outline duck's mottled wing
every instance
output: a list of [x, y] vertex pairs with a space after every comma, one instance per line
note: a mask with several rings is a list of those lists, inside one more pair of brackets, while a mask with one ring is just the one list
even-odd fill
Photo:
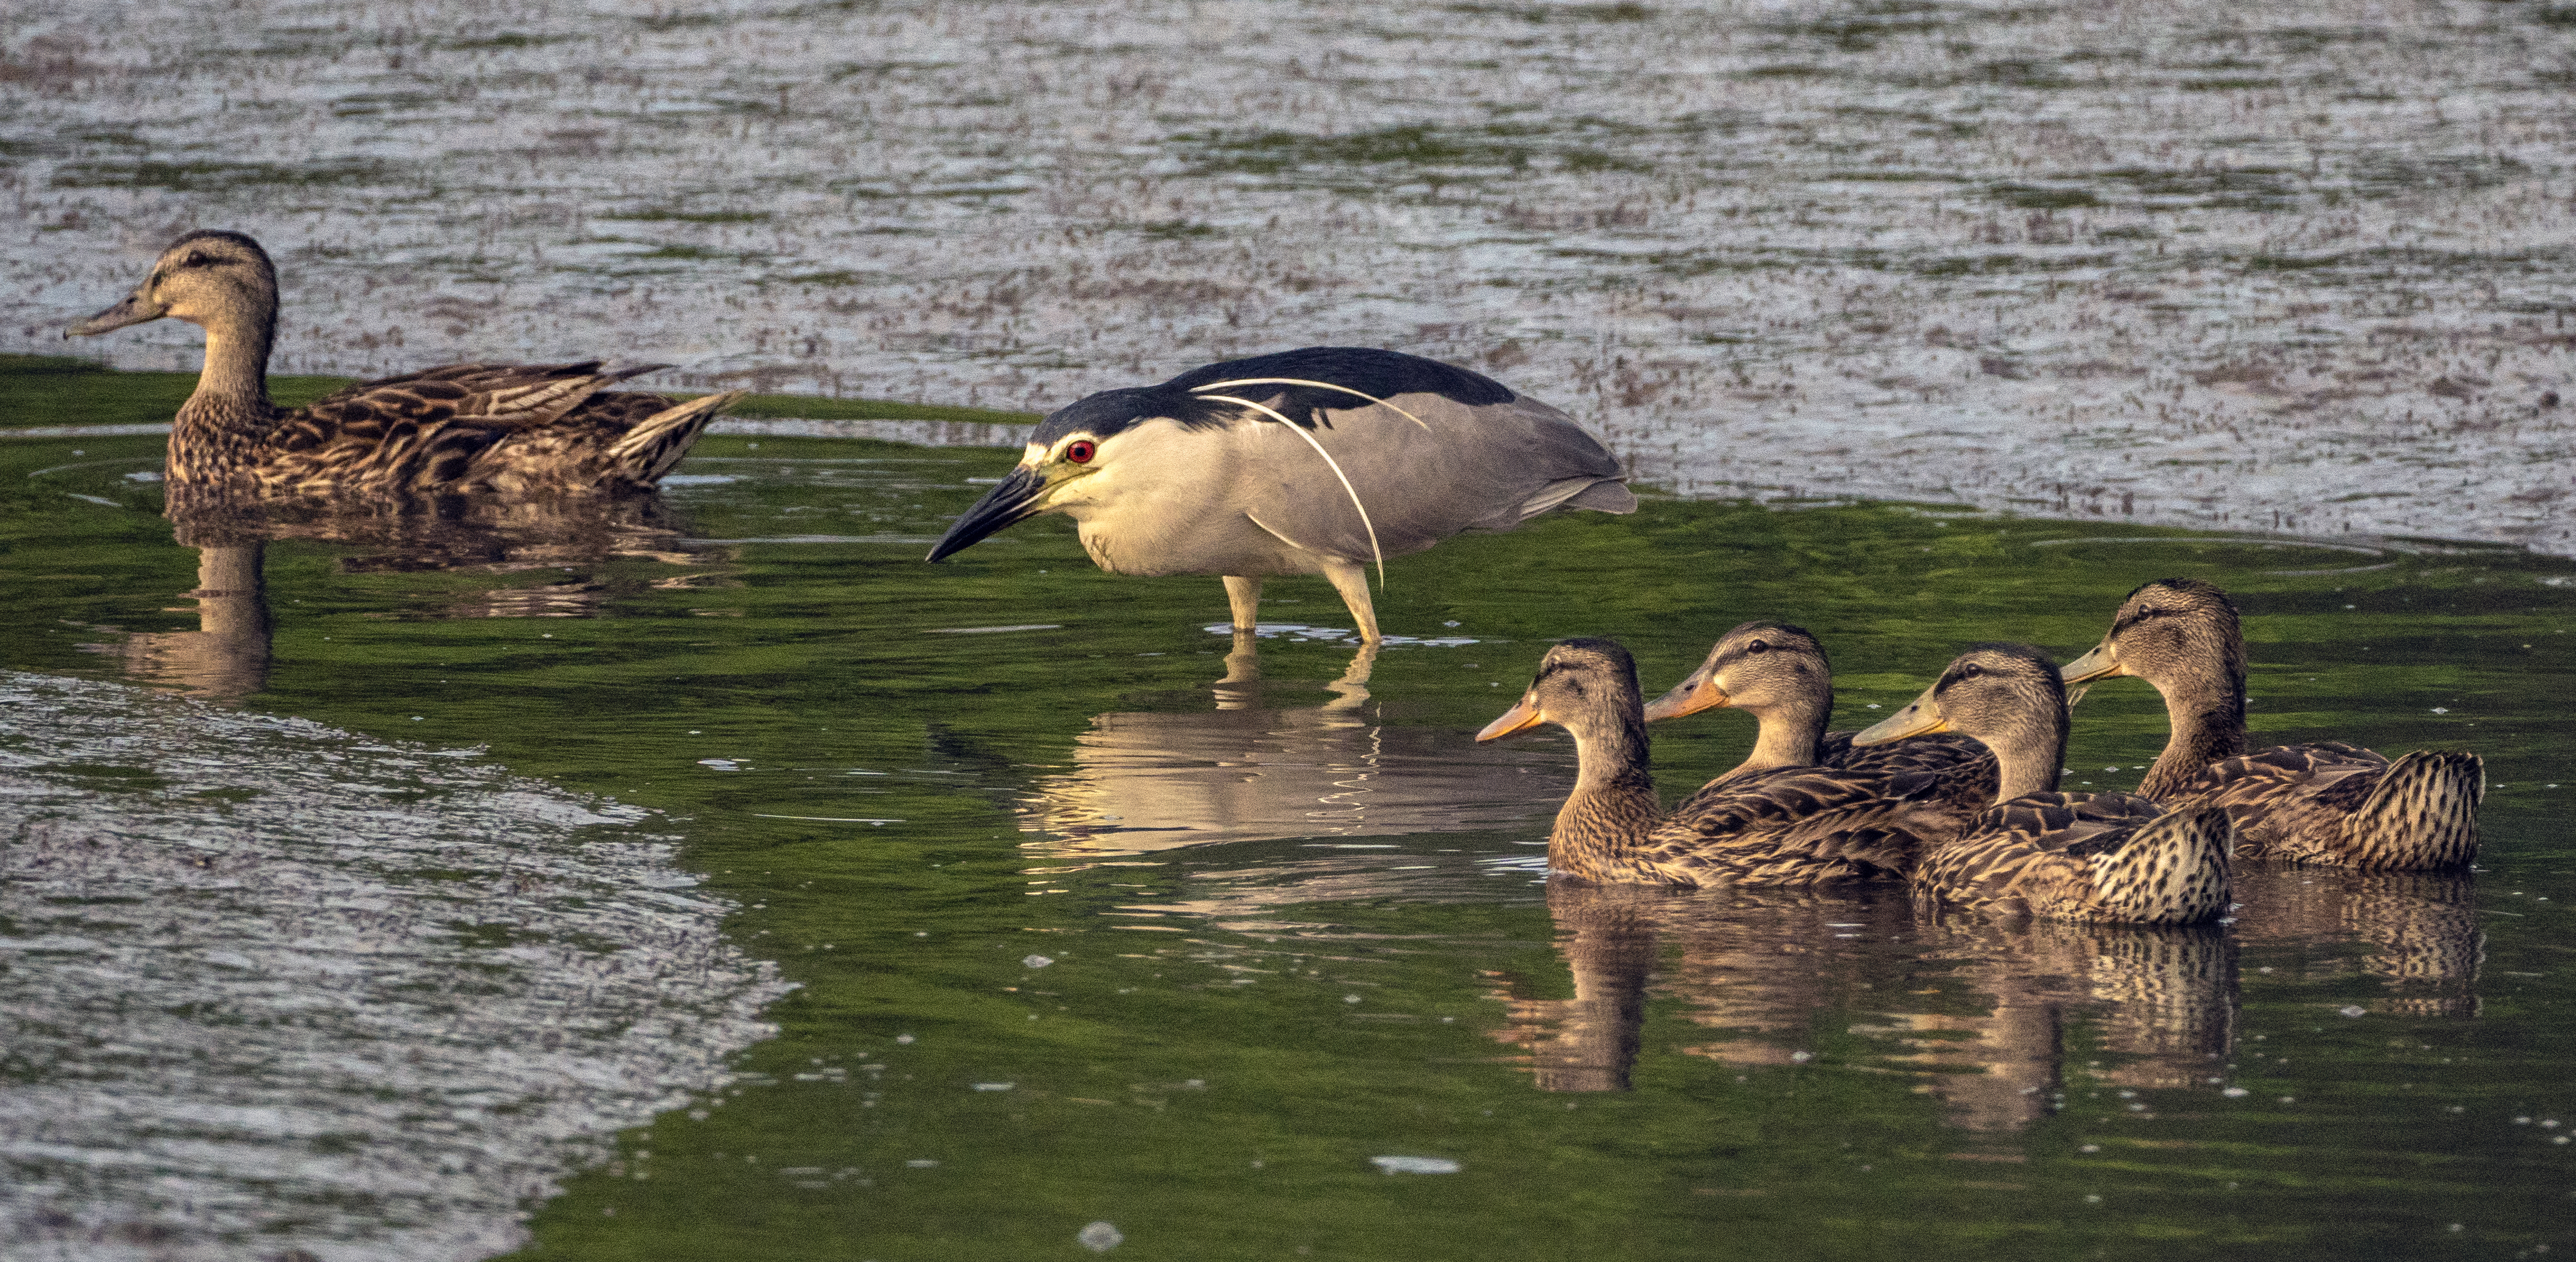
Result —
[[592, 395], [560, 418], [562, 424], [600, 430], [612, 435], [621, 435], [673, 405], [676, 400], [660, 394], [636, 391], [603, 391]]
[[1980, 804], [1991, 802], [1999, 786], [1999, 766], [1993, 754], [1981, 742], [1962, 734], [1944, 733], [1858, 748], [1851, 746], [1852, 732], [1827, 732], [1819, 741], [1817, 759], [1820, 765], [1859, 771], [1937, 776], [1943, 781], [1943, 791]]
[[2271, 748], [2215, 762], [2182, 784], [2170, 798], [2175, 805], [2204, 804], [2224, 807], [2237, 830], [2239, 858], [2293, 857], [2330, 846], [2341, 837], [2346, 821], [2359, 811], [2390, 765], [2387, 759], [2373, 751], [2341, 742], [2322, 742]]
[[574, 481], [586, 477], [586, 463], [639, 420], [670, 404], [658, 394], [601, 394], [602, 386], [650, 367], [602, 371], [599, 360], [553, 365], [454, 364], [351, 386], [285, 416], [269, 440], [276, 480], [293, 489], [321, 493], [373, 491], [431, 494], [461, 490], [481, 481], [478, 466], [503, 444], [545, 431], [560, 431], [535, 441], [543, 456]]
[[2153, 802], [2132, 795], [2044, 793], [2024, 796], [1990, 807], [1968, 824], [1957, 841], [1929, 852], [1915, 874], [1918, 891], [1973, 905], [2009, 904], [2024, 909], [2025, 886], [2053, 887], [2085, 879], [2085, 857], [2117, 848], [2136, 829], [2162, 812]]
[[1659, 866], [1694, 884], [1810, 884], [1844, 880], [1901, 879], [1911, 871], [1922, 854], [1956, 834], [1975, 812], [1920, 783], [1909, 787], [1886, 775], [1810, 767], [1778, 769], [1709, 786], [1678, 807], [1648, 839], [1647, 852]]
[[1978, 831], [1995, 830], [2020, 834], [2041, 850], [2084, 856], [2115, 848], [2128, 832], [2163, 813], [2164, 809], [2148, 799], [2125, 793], [2047, 793], [2027, 795], [1989, 808], [1976, 823]]

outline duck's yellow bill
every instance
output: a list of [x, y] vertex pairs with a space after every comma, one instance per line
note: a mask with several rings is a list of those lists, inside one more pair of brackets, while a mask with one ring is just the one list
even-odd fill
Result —
[[2070, 685], [2106, 678], [2128, 675], [2128, 671], [2110, 644], [2105, 642], [2062, 668], [2061, 677], [2063, 682]]
[[1474, 738], [1478, 741], [1489, 741], [1534, 727], [1543, 721], [1543, 715], [1533, 699], [1525, 695], [1516, 705], [1479, 731]]
[[1882, 744], [1916, 736], [1950, 731], [1950, 726], [1929, 688], [1923, 695], [1890, 717], [1854, 735], [1852, 742], [1855, 747]]
[[1727, 693], [1715, 683], [1712, 673], [1702, 669], [1645, 707], [1644, 717], [1649, 723], [1689, 715], [1708, 709], [1728, 706], [1731, 700]]

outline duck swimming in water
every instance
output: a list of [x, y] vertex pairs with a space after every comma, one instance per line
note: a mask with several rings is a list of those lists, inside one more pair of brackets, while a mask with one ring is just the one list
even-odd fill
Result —
[[1934, 777], [1806, 766], [1767, 769], [1713, 783], [1668, 814], [1661, 809], [1648, 766], [1648, 739], [1643, 703], [1630, 654], [1614, 640], [1570, 639], [1551, 648], [1521, 701], [1477, 734], [1488, 741], [1549, 722], [1564, 727], [1577, 743], [1578, 784], [1558, 814], [1548, 842], [1551, 872], [1597, 882], [1643, 882], [1682, 885], [1806, 885], [1848, 880], [1904, 879], [1921, 855], [1962, 829], [1981, 806], [1943, 793]]
[[2198, 579], [2172, 578], [2142, 584], [2125, 599], [2103, 641], [2063, 671], [2068, 684], [2122, 676], [2145, 678], [2165, 699], [2170, 738], [2137, 792], [2164, 805], [2200, 803], [2224, 807], [2236, 830], [2238, 856], [2370, 869], [2429, 869], [2465, 865], [2478, 853], [2477, 811], [2483, 795], [2482, 759], [2470, 753], [2414, 751], [2392, 760], [2371, 750], [2340, 742], [2318, 742], [2247, 751], [2245, 652], [2238, 611], [2222, 590]]
[[205, 230], [183, 235], [162, 253], [141, 285], [118, 304], [70, 327], [65, 335], [95, 335], [168, 316], [202, 325], [208, 338], [200, 382], [175, 418], [164, 473], [172, 492], [324, 499], [499, 494], [573, 494], [649, 490], [682, 456], [712, 418], [742, 391], [682, 401], [655, 394], [603, 391], [606, 386], [665, 365], [604, 366], [600, 360], [551, 365], [455, 364], [351, 386], [300, 409], [278, 409], [267, 394], [266, 367], [275, 338], [279, 304], [275, 267], [256, 240], [236, 232]]
[[1936, 682], [1903, 710], [1853, 737], [1857, 747], [1952, 731], [1973, 736], [1995, 753], [2001, 772], [1996, 802], [1958, 836], [1927, 853], [1912, 877], [1918, 896], [1992, 910], [2071, 920], [2186, 925], [2218, 917], [2230, 906], [2229, 837], [2225, 811], [2191, 804], [2170, 810], [2131, 794], [2057, 792], [2069, 723], [2066, 696], [2056, 664], [2025, 644], [1976, 645], [1953, 661]]

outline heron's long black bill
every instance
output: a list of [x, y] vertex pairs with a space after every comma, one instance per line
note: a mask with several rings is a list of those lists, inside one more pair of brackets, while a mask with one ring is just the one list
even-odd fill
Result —
[[962, 550], [1012, 524], [1036, 513], [1047, 484], [1037, 471], [1020, 466], [955, 521], [926, 557], [929, 562], [937, 562]]
[[161, 318], [164, 313], [162, 309], [148, 302], [137, 292], [115, 305], [69, 326], [65, 331], [65, 337], [95, 335]]

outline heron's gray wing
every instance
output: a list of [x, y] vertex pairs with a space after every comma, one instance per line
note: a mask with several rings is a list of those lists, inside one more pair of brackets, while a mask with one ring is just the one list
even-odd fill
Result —
[[1330, 411], [1326, 425], [1305, 432], [1268, 420], [1235, 430], [1242, 460], [1239, 504], [1253, 520], [1303, 548], [1363, 562], [1378, 551], [1389, 557], [1419, 551], [1466, 529], [1504, 530], [1553, 507], [1579, 507], [1626, 513], [1636, 507], [1617, 459], [1565, 414], [1528, 398], [1471, 406], [1432, 393], [1391, 397], [1385, 404]]

